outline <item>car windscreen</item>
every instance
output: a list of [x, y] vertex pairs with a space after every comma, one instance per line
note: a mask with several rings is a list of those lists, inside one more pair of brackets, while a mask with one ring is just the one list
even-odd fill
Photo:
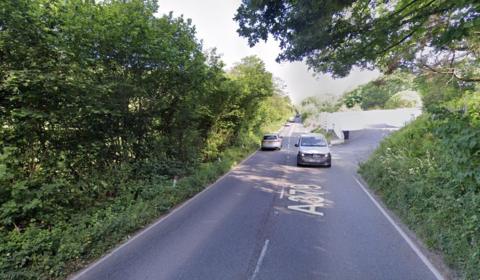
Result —
[[327, 146], [327, 144], [324, 138], [317, 137], [313, 137], [313, 136], [311, 137], [303, 137], [302, 136], [300, 145], [303, 146], [316, 146], [323, 147]]
[[277, 136], [273, 135], [265, 135], [263, 138], [263, 140], [277, 140]]

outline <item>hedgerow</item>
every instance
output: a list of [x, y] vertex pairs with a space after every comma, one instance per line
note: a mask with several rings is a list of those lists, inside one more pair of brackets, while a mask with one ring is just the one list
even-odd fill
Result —
[[414, 230], [427, 246], [442, 254], [449, 265], [457, 271], [463, 279], [480, 279], [480, 98], [478, 93], [467, 93], [463, 97], [434, 112], [427, 113], [409, 125], [384, 140], [368, 161], [361, 165], [359, 172], [369, 184], [383, 199], [387, 205], [397, 213], [410, 228]]
[[[35, 279], [62, 278], [93, 258], [100, 255], [126, 236], [199, 191], [252, 149], [262, 131], [285, 120], [292, 111], [290, 101], [282, 95], [262, 61], [256, 57], [246, 57], [227, 72], [219, 56], [214, 52], [205, 53], [190, 20], [170, 15], [156, 16], [157, 4], [154, 0], [111, 1], [7, 0], [0, 3], [0, 279]], [[182, 178], [177, 188], [170, 188], [173, 177]]]

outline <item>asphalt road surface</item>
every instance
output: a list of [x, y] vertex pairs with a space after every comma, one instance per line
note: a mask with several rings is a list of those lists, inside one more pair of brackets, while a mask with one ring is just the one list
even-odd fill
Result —
[[303, 129], [302, 124], [294, 124], [282, 130], [284, 148], [280, 151], [259, 151], [210, 187], [96, 263], [71, 277], [75, 279], [267, 279], [442, 279], [435, 269], [395, 227], [362, 188], [356, 178], [357, 163], [367, 158], [379, 142], [389, 131], [374, 129], [352, 132], [348, 143], [332, 147], [332, 168], [301, 168], [296, 166], [296, 149], [294, 145]]

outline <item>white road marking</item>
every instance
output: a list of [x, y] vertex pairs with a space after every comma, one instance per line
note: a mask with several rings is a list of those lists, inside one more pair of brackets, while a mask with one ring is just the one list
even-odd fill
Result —
[[324, 204], [325, 200], [325, 199], [319, 196], [309, 195], [311, 196], [299, 195], [289, 195], [288, 198], [290, 201], [302, 203], [311, 204], [311, 205], [318, 204]]
[[389, 215], [383, 208], [369, 192], [365, 186], [354, 176], [353, 178], [374, 204], [392, 225], [407, 243], [410, 247], [415, 253], [429, 269], [434, 275], [436, 279], [441, 280], [445, 279], [422, 252], [418, 247], [408, 236], [394, 221]]
[[269, 239], [266, 239], [263, 247], [259, 258], [256, 265], [254, 272], [251, 277], [250, 280], [254, 280], [259, 271], [264, 258], [266, 253], [269, 242]]
[[291, 205], [287, 207], [288, 209], [306, 213], [320, 216], [324, 216], [324, 214], [325, 213], [316, 211], [317, 206], [318, 207], [323, 208], [321, 207], [325, 207], [325, 204], [310, 205], [310, 204], [308, 205]]
[[280, 194], [280, 199], [283, 199], [284, 195], [285, 189], [283, 186]]
[[323, 208], [327, 206], [327, 201], [321, 196], [326, 193], [319, 190], [323, 187], [314, 185], [293, 185], [289, 188], [287, 199], [294, 202], [303, 204], [297, 205], [291, 205], [287, 206], [287, 209], [293, 210], [309, 214], [320, 216], [324, 216], [324, 212], [317, 211], [317, 208]]
[[293, 189], [304, 190], [310, 190], [314, 189], [312, 190], [322, 189], [322, 187], [321, 186], [313, 185], [293, 185], [289, 187]]
[[292, 134], [294, 129], [294, 125], [291, 125], [288, 133], [288, 137], [289, 137], [287, 145], [287, 149], [290, 149], [290, 145]]

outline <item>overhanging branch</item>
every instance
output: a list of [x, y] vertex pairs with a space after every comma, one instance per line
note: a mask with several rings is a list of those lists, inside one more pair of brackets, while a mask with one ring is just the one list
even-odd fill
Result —
[[457, 79], [466, 82], [480, 82], [480, 77], [464, 77], [460, 76], [456, 73], [455, 68], [450, 68], [446, 69], [436, 68], [430, 66], [424, 63], [422, 63], [421, 67], [428, 70], [429, 71], [439, 74], [447, 75], [451, 75]]

